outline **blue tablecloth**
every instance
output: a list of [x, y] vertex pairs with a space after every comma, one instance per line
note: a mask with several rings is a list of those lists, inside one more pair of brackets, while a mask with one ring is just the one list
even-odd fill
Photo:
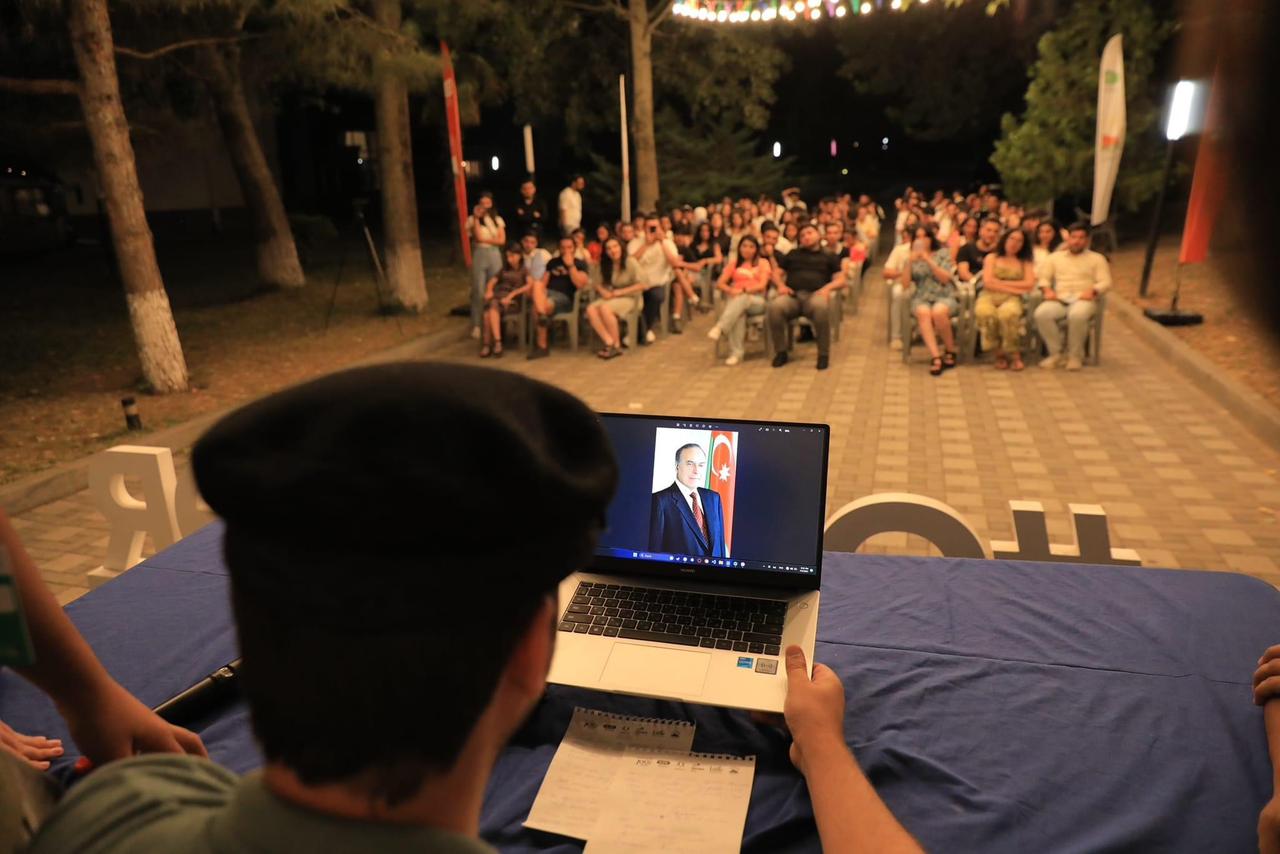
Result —
[[[1255, 851], [1256, 815], [1270, 794], [1271, 776], [1261, 712], [1250, 701], [1250, 676], [1261, 650], [1280, 639], [1280, 593], [1259, 581], [1233, 574], [1050, 564], [827, 554], [816, 656], [841, 674], [848, 699], [846, 735], [859, 761], [894, 813], [930, 850], [991, 852], [1136, 850]], [[482, 835], [506, 851], [574, 850], [581, 846], [558, 837], [520, 827], [575, 705], [697, 722], [695, 750], [759, 756], [743, 847], [750, 851], [816, 850], [817, 839], [804, 783], [787, 762], [785, 739], [739, 712], [551, 687], [546, 700], [502, 756], [490, 782], [483, 815]], [[111, 672], [143, 701], [154, 705], [236, 656], [217, 526], [212, 525], [69, 606], [70, 615]], [[199, 727], [213, 759], [243, 773], [260, 764], [242, 704]], [[66, 737], [50, 703], [10, 673], [0, 675], [0, 717], [19, 730]]]

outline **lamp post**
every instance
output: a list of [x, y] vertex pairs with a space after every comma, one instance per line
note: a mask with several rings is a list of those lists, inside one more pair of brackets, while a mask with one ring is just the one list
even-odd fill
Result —
[[[1181, 80], [1175, 87], [1165, 130], [1167, 145], [1161, 184], [1158, 194], [1146, 251], [1139, 292], [1141, 297], [1147, 295], [1150, 275], [1153, 263], [1163, 206], [1172, 168], [1174, 144], [1191, 129], [1193, 108], [1197, 92], [1196, 84], [1188, 80]], [[1175, 286], [1169, 310], [1147, 309], [1143, 312], [1148, 318], [1167, 326], [1195, 325], [1204, 321], [1201, 314], [1181, 311], [1178, 307], [1181, 280], [1180, 269], [1175, 269]]]

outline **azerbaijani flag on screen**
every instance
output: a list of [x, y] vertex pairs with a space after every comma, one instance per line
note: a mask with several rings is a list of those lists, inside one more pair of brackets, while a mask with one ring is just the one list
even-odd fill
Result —
[[725, 533], [725, 551], [727, 557], [732, 555], [733, 514], [736, 477], [736, 451], [737, 433], [728, 431], [711, 431], [711, 457], [708, 475], [711, 489], [718, 493], [723, 506]]

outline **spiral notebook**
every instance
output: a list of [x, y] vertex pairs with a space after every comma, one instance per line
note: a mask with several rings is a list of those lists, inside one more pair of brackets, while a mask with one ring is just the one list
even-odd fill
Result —
[[695, 727], [692, 723], [621, 715], [578, 708], [548, 769], [524, 826], [586, 840], [590, 851], [597, 853], [664, 850], [668, 853], [734, 851], [739, 850], [754, 773], [754, 758], [690, 753]]

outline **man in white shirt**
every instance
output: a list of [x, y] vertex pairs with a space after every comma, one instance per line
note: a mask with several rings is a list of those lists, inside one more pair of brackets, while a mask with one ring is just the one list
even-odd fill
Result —
[[558, 201], [561, 230], [563, 236], [571, 236], [573, 231], [581, 227], [582, 215], [582, 202], [581, 191], [585, 186], [585, 177], [576, 174], [561, 192]]
[[1063, 338], [1059, 323], [1065, 319], [1067, 327], [1066, 370], [1079, 370], [1083, 365], [1084, 346], [1090, 323], [1097, 310], [1096, 297], [1111, 287], [1111, 278], [1108, 264], [1104, 256], [1089, 249], [1090, 227], [1081, 221], [1070, 227], [1065, 247], [1050, 255], [1039, 268], [1038, 275], [1044, 301], [1035, 311], [1034, 320], [1050, 354], [1039, 363], [1042, 368], [1051, 369], [1059, 365], [1063, 356]]
[[905, 226], [898, 231], [897, 241], [885, 263], [883, 274], [885, 281], [889, 283], [891, 300], [890, 313], [890, 349], [895, 350], [902, 350], [902, 308], [910, 281], [909, 261], [911, 253], [911, 235], [907, 234]]
[[680, 265], [678, 249], [673, 242], [662, 234], [660, 219], [649, 214], [645, 219], [644, 234], [631, 242], [637, 248], [633, 251], [628, 248], [628, 254], [636, 259], [641, 279], [648, 287], [643, 293], [643, 312], [646, 322], [647, 330], [644, 341], [652, 344], [656, 339], [656, 329], [660, 322], [662, 303], [665, 298], [664, 287], [674, 279], [674, 272]]

